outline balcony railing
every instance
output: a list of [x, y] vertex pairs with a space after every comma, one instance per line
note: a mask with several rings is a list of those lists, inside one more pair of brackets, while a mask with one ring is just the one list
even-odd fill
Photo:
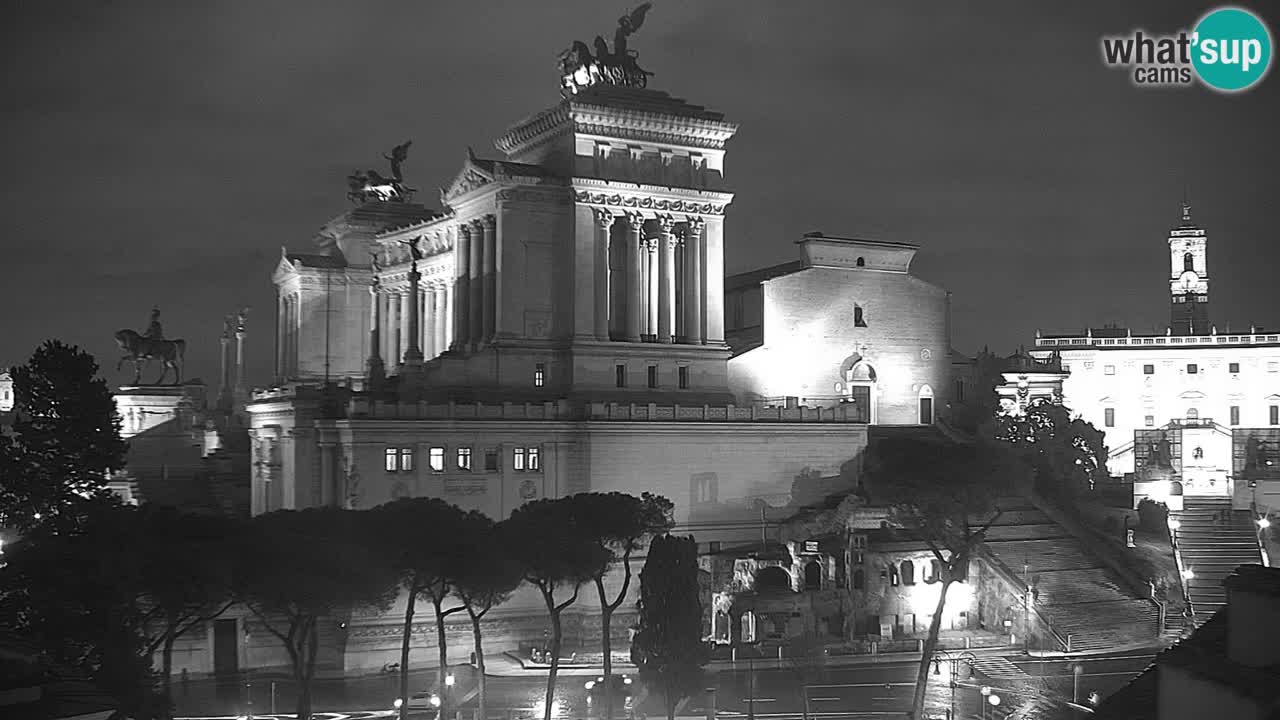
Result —
[[1273, 344], [1280, 343], [1280, 334], [1270, 333], [1249, 333], [1247, 334], [1220, 334], [1176, 336], [1168, 335], [1131, 335], [1123, 337], [1094, 337], [1090, 336], [1060, 337], [1037, 337], [1035, 343], [1037, 347], [1090, 346], [1193, 346], [1235, 344]]
[[354, 419], [477, 420], [615, 421], [694, 422], [766, 422], [866, 424], [865, 420], [855, 407], [847, 404], [827, 407], [795, 406], [748, 406], [672, 405], [594, 402], [583, 405], [572, 404], [565, 400], [539, 403], [472, 403], [384, 402], [365, 396], [354, 396], [348, 401], [346, 417]]

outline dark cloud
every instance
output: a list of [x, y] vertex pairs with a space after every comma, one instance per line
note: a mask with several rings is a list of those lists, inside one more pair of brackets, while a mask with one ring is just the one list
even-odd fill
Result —
[[[1270, 276], [1279, 254], [1271, 241], [1279, 216], [1270, 182], [1280, 159], [1272, 128], [1280, 125], [1275, 76], [1244, 96], [1220, 96], [1202, 89], [1152, 90], [1132, 88], [1122, 72], [1101, 66], [1099, 38], [1140, 28], [1163, 33], [1190, 26], [1209, 6], [1204, 4], [859, 3], [712, 0], [657, 3], [634, 43], [658, 88], [717, 109], [742, 125], [727, 158], [728, 180], [737, 195], [728, 219], [727, 268], [734, 272], [794, 258], [793, 240], [808, 229], [920, 243], [917, 272], [954, 292], [956, 345], [963, 350], [1028, 343], [1036, 331], [1121, 321], [1146, 330], [1167, 322], [1164, 239], [1186, 186], [1197, 218], [1209, 231], [1213, 309], [1218, 321], [1272, 323], [1280, 294]], [[250, 378], [265, 383], [271, 369], [273, 294], [269, 279], [282, 245], [304, 250], [321, 223], [345, 209], [344, 176], [353, 168], [379, 165], [381, 152], [409, 137], [416, 141], [406, 170], [427, 199], [456, 172], [467, 145], [493, 156], [491, 141], [513, 122], [558, 101], [555, 56], [571, 39], [608, 35], [625, 4], [574, 2], [303, 2], [180, 4], [157, 2], [17, 3], [8, 17], [0, 50], [0, 143], [10, 171], [0, 183], [0, 206], [9, 222], [0, 302], [6, 309], [6, 361], [19, 361], [45, 336], [80, 343], [114, 366], [111, 330], [144, 324], [151, 304], [162, 304], [169, 333], [188, 339], [193, 374], [215, 376], [221, 315], [252, 304]], [[1276, 12], [1256, 5], [1275, 29]]]

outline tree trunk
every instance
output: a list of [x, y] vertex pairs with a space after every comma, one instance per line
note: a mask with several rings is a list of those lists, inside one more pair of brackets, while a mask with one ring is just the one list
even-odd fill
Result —
[[605, 700], [605, 720], [612, 720], [614, 704], [611, 644], [611, 619], [613, 608], [610, 604], [606, 602], [604, 585], [602, 577], [597, 577], [595, 580], [601, 604], [601, 644], [603, 655], [603, 674], [605, 678], [604, 696]]
[[469, 606], [467, 611], [471, 615], [476, 666], [478, 677], [478, 720], [488, 720], [487, 714], [486, 693], [485, 663], [482, 644], [481, 621], [481, 616], [471, 612]]
[[398, 713], [399, 720], [404, 720], [408, 717], [410, 701], [409, 688], [409, 661], [413, 620], [415, 609], [417, 592], [416, 587], [410, 584], [402, 635], [401, 661], [399, 671], [399, 696], [401, 703]]
[[[924, 707], [930, 663], [937, 644], [948, 590], [953, 581], [948, 578], [942, 581], [942, 585], [938, 602], [930, 624], [928, 635], [925, 641], [918, 669], [912, 707], [912, 718], [922, 720], [925, 716]], [[947, 575], [952, 574], [948, 568]]]
[[162, 689], [164, 704], [161, 717], [170, 718], [174, 717], [174, 708], [171, 677], [172, 673], [172, 657], [173, 647], [176, 637], [173, 623], [166, 628], [162, 652]]
[[677, 702], [672, 689], [672, 683], [668, 674], [664, 670], [664, 697], [668, 720], [675, 720], [675, 711]]
[[439, 676], [437, 696], [441, 699], [437, 718], [444, 719], [448, 717], [447, 708], [450, 689], [447, 685], [446, 680], [448, 673], [447, 644], [445, 626], [445, 617], [442, 610], [442, 598], [433, 597], [433, 604], [436, 616], [438, 649], [439, 657]]
[[552, 712], [555, 699], [555, 687], [559, 666], [562, 636], [562, 631], [559, 610], [555, 608], [552, 598], [548, 593], [546, 596], [551, 618], [552, 630], [551, 646], [550, 650], [552, 657], [547, 682], [546, 698], [544, 705], [544, 720], [552, 720]]
[[315, 617], [301, 622], [302, 626], [298, 634], [297, 646], [289, 649], [294, 665], [294, 673], [298, 688], [298, 695], [296, 703], [296, 720], [311, 720], [312, 714], [311, 681], [313, 675], [316, 655], [315, 646], [317, 637]]

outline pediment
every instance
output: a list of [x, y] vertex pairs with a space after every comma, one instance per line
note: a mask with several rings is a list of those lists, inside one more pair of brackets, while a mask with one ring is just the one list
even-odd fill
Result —
[[1272, 394], [1267, 396], [1265, 399], [1269, 401], [1280, 401], [1280, 394], [1276, 394]]
[[281, 246], [282, 253], [276, 267], [273, 272], [272, 277], [274, 283], [279, 284], [283, 279], [296, 274], [297, 270], [292, 260], [288, 256], [287, 248]]
[[495, 181], [494, 175], [479, 164], [474, 154], [469, 147], [466, 161], [449, 186], [442, 191], [442, 198], [447, 202]]
[[1207, 396], [1202, 392], [1192, 390], [1194, 391], [1187, 391], [1179, 395], [1179, 399], [1190, 400], [1196, 400], [1203, 399]]

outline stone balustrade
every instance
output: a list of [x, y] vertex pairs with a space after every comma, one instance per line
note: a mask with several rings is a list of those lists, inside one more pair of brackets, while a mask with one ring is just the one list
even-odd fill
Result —
[[1183, 336], [1163, 335], [1112, 337], [1079, 336], [1073, 337], [1037, 337], [1035, 343], [1037, 347], [1090, 346], [1150, 346], [1154, 345], [1177, 346], [1234, 344], [1255, 345], [1280, 343], [1280, 335], [1274, 333], [1268, 334], [1259, 333], [1223, 334], [1214, 333], [1209, 335], [1197, 335]]
[[349, 401], [347, 416], [352, 419], [487, 420], [574, 420], [642, 422], [778, 422], [865, 423], [847, 406], [823, 407], [741, 407], [733, 406], [633, 404], [596, 402], [576, 406], [566, 400], [538, 403], [382, 402], [366, 396], [355, 396]]

